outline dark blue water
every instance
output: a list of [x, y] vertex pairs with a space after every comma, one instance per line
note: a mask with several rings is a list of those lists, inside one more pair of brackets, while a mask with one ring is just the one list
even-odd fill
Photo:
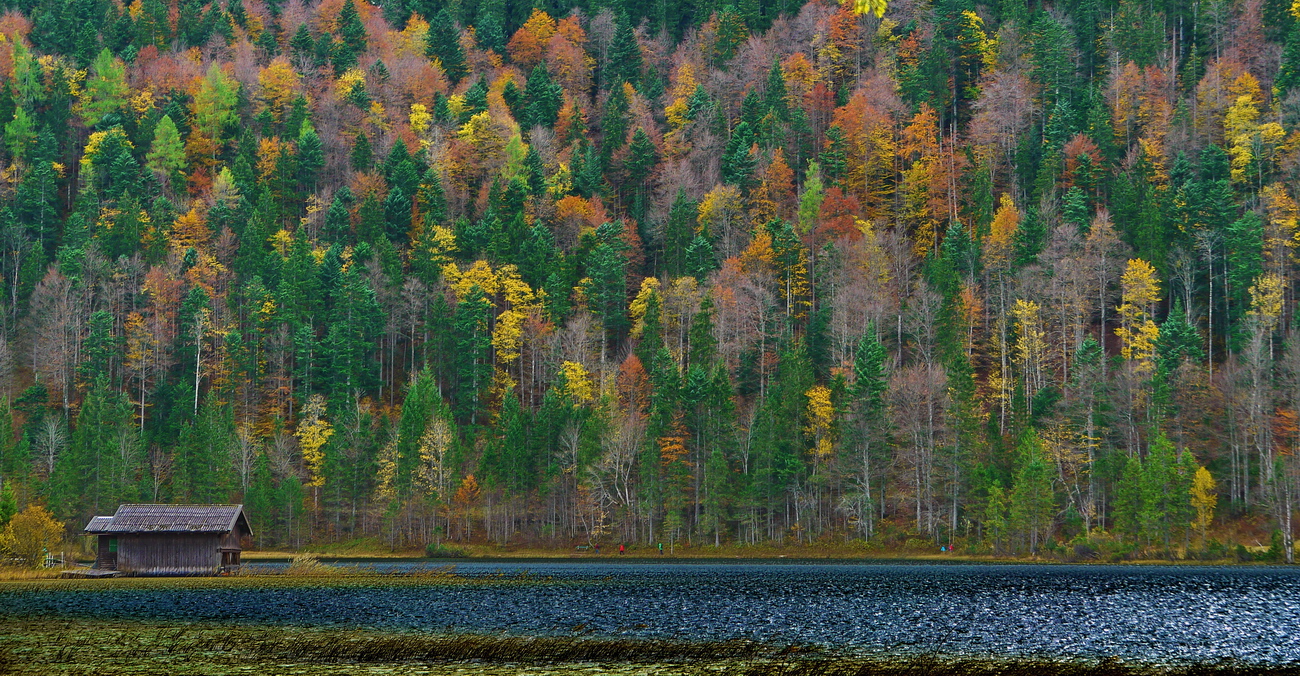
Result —
[[238, 621], [250, 623], [361, 627], [424, 631], [500, 631], [523, 634], [580, 632], [607, 635], [688, 639], [746, 638], [785, 644], [818, 644], [854, 653], [902, 653], [1103, 658], [1161, 662], [1237, 660], [1261, 663], [1300, 663], [1300, 570], [1287, 568], [1066, 566], [460, 563], [455, 571], [469, 576], [515, 575], [523, 571], [552, 578], [540, 584], [376, 585], [237, 589], [120, 587], [111, 584], [22, 591], [0, 587], [0, 615], [11, 622], [38, 616]]

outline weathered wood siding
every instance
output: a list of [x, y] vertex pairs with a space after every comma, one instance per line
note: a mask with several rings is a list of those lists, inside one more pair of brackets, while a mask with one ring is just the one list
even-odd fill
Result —
[[241, 551], [241, 529], [237, 528], [221, 537], [220, 546], [221, 549], [231, 551]]
[[222, 562], [219, 547], [221, 538], [219, 534], [158, 533], [154, 534], [122, 534], [118, 536], [117, 569], [124, 573], [138, 575], [216, 575]]

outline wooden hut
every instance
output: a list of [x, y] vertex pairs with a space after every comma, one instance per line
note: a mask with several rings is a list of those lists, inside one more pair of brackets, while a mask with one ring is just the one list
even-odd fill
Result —
[[130, 575], [215, 575], [240, 565], [240, 557], [245, 541], [251, 538], [251, 530], [241, 505], [200, 505], [122, 504], [113, 516], [94, 516], [83, 531], [98, 538], [96, 568], [117, 571]]

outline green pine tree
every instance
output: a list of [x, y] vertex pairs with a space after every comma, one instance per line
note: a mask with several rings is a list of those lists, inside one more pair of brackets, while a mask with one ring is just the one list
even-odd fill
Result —
[[538, 63], [529, 76], [524, 94], [524, 119], [522, 120], [527, 128], [538, 126], [549, 128], [553, 127], [557, 119], [559, 111], [563, 103], [563, 90], [559, 84], [553, 81], [544, 63]]
[[353, 143], [351, 155], [351, 165], [353, 170], [359, 172], [369, 171], [373, 163], [373, 154], [369, 140], [365, 133], [362, 131], [358, 132]]
[[456, 349], [455, 353], [457, 385], [455, 390], [458, 418], [468, 421], [471, 425], [478, 424], [486, 389], [491, 380], [492, 368], [490, 357], [491, 334], [488, 322], [491, 304], [481, 289], [475, 286], [458, 302], [453, 321]]
[[1031, 554], [1036, 554], [1039, 548], [1051, 537], [1055, 507], [1050, 472], [1039, 440], [1035, 432], [1026, 432], [1020, 447], [1020, 465], [1009, 498], [1009, 516], [1011, 528], [1023, 538], [1026, 547]]
[[636, 37], [633, 23], [624, 15], [617, 22], [614, 35], [610, 44], [608, 60], [603, 66], [601, 87], [611, 92], [625, 82], [631, 84], [635, 87], [639, 85], [643, 64], [642, 52]]
[[452, 83], [456, 84], [468, 74], [465, 54], [459, 40], [460, 36], [459, 31], [451, 14], [445, 6], [429, 19], [430, 25], [427, 35], [426, 56], [431, 59], [437, 59], [442, 66], [443, 70]]

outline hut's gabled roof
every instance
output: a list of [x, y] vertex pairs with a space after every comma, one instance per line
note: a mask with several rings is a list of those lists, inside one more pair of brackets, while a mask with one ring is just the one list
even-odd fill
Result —
[[112, 523], [113, 517], [111, 516], [94, 516], [85, 528], [85, 532], [90, 533], [98, 533], [102, 532]]
[[113, 516], [94, 516], [84, 531], [89, 534], [136, 533], [228, 533], [235, 529], [237, 524], [242, 520], [245, 531], [251, 531], [241, 505], [202, 505], [184, 504], [174, 505], [152, 504], [122, 504]]

